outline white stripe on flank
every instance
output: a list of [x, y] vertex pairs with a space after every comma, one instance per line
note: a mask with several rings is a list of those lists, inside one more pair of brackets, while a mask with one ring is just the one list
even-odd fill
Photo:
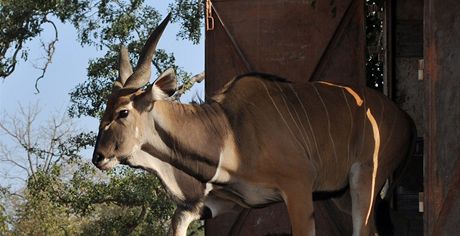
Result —
[[209, 192], [213, 190], [213, 188], [214, 188], [212, 184], [208, 182], [207, 184], [206, 182], [204, 194], [206, 197], [209, 193]]
[[323, 81], [317, 81], [317, 83], [321, 83], [326, 85], [333, 86], [345, 89], [349, 93], [354, 97], [358, 106], [361, 106], [363, 104], [363, 100], [361, 98], [354, 90], [349, 87], [338, 85], [329, 82]]
[[373, 158], [373, 163], [372, 182], [371, 189], [370, 202], [368, 212], [366, 218], [365, 225], [367, 225], [373, 205], [375, 188], [376, 177], [377, 173], [378, 165], [378, 157], [380, 146], [380, 135], [378, 125], [375, 119], [370, 110], [371, 109], [367, 109], [367, 117], [372, 126], [375, 145], [374, 147]]
[[[298, 139], [290, 127], [286, 119], [276, 104], [274, 99], [271, 95], [269, 90], [265, 83], [262, 81], [259, 82], [264, 86], [264, 87], [271, 101], [278, 113], [282, 119], [284, 123], [289, 131], [293, 139], [296, 141], [300, 148], [301, 149], [305, 150], [305, 149], [302, 145], [302, 144]], [[287, 109], [289, 109], [288, 106]]]
[[323, 106], [326, 114], [328, 127], [328, 132], [330, 140], [331, 140], [332, 148], [333, 149], [336, 163], [338, 162], [338, 157], [334, 140], [333, 139], [331, 129], [331, 121], [329, 113], [325, 102], [324, 101], [324, 100], [316, 87], [313, 87]]
[[[292, 113], [286, 97], [281, 87], [277, 82], [276, 84], [277, 86], [280, 91], [281, 97], [290, 116], [292, 121], [296, 127], [299, 131], [299, 132], [302, 137], [305, 147], [303, 146], [301, 141], [300, 140], [298, 141], [300, 145], [301, 149], [303, 149], [305, 153], [308, 153], [309, 155], [310, 151], [309, 150], [307, 151], [306, 149], [309, 149], [306, 139], [304, 135], [304, 132], [301, 130], [299, 125], [294, 117]], [[299, 122], [301, 123], [300, 119], [294, 107], [293, 109], [297, 116]]]
[[353, 123], [353, 117], [350, 105], [346, 96], [345, 92], [342, 90], [343, 95], [349, 111], [350, 119], [350, 132], [348, 136], [347, 144], [347, 163], [350, 163], [350, 150], [351, 138], [354, 124]]
[[221, 170], [222, 167], [221, 167], [223, 159], [223, 153], [222, 151], [219, 157], [219, 159], [218, 166], [217, 166], [215, 174], [209, 182], [208, 180], [208, 183], [212, 183], [216, 181], [219, 177]]

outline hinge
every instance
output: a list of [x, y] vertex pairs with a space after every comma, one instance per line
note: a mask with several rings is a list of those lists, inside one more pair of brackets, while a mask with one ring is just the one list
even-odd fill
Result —
[[424, 192], [419, 192], [419, 212], [423, 213], [424, 211]]
[[424, 59], [420, 59], [419, 61], [418, 59], [418, 80], [424, 80]]

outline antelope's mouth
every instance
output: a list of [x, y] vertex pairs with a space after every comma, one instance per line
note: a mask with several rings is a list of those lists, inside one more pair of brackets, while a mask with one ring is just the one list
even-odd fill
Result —
[[104, 159], [104, 160], [100, 162], [96, 165], [97, 167], [98, 168], [102, 170], [109, 170], [113, 168], [118, 164], [121, 162], [114, 156], [112, 156], [112, 157]]
[[129, 157], [131, 156], [120, 156], [120, 158], [118, 160], [120, 164], [125, 165], [129, 165]]

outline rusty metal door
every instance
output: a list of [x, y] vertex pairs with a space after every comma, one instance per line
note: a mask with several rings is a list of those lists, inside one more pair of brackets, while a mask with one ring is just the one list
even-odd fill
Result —
[[[206, 32], [205, 50], [206, 94], [210, 96], [236, 75], [251, 71], [256, 71], [275, 74], [298, 83], [314, 80], [322, 80], [354, 86], [358, 89], [365, 86], [365, 61], [364, 0], [309, 1], [305, 0], [208, 0], [212, 5], [208, 12], [208, 22], [214, 21], [214, 29]], [[280, 203], [269, 207], [243, 211], [239, 214], [231, 214], [206, 221], [206, 235], [283, 235], [290, 234], [290, 224], [284, 204]], [[338, 210], [327, 197], [315, 200], [316, 235], [351, 235], [351, 218]]]

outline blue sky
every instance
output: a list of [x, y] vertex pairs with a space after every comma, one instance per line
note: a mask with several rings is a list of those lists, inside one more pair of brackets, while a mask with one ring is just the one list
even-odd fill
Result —
[[[60, 112], [65, 112], [69, 104], [69, 92], [78, 84], [83, 82], [86, 78], [86, 69], [90, 59], [103, 55], [105, 51], [98, 51], [92, 47], [82, 47], [77, 41], [77, 34], [75, 29], [70, 25], [58, 24], [59, 34], [59, 40], [56, 46], [56, 51], [54, 55], [52, 64], [49, 66], [45, 76], [39, 83], [40, 94], [35, 94], [34, 81], [42, 72], [34, 67], [34, 64], [39, 64], [43, 62], [37, 59], [42, 58], [45, 52], [41, 47], [39, 39], [27, 43], [26, 47], [30, 49], [28, 62], [20, 61], [14, 73], [6, 79], [0, 82], [0, 112], [12, 113], [16, 111], [19, 103], [24, 105], [31, 104], [38, 102], [42, 109], [41, 115], [46, 117], [45, 113]], [[170, 24], [166, 29], [159, 43], [158, 48], [162, 48], [174, 53], [178, 65], [187, 71], [193, 74], [201, 73], [204, 69], [204, 39], [198, 45], [194, 45], [189, 41], [184, 41], [177, 39], [176, 35], [179, 30], [179, 24]], [[199, 93], [202, 97], [204, 84], [197, 85], [183, 100], [188, 101], [194, 94]], [[87, 125], [92, 127], [95, 125], [89, 119], [83, 119], [90, 123], [82, 125]], [[43, 37], [47, 38], [48, 34], [52, 33], [51, 29], [45, 31]], [[162, 13], [166, 12], [166, 5], [163, 6]]]
[[[98, 51], [92, 47], [83, 47], [78, 43], [76, 30], [70, 25], [58, 24], [59, 36], [52, 62], [49, 66], [45, 76], [39, 83], [40, 94], [36, 94], [34, 86], [36, 78], [42, 74], [40, 70], [34, 68], [34, 64], [40, 63], [40, 59], [45, 53], [39, 40], [34, 40], [27, 43], [26, 47], [30, 49], [28, 62], [20, 61], [14, 73], [5, 80], [0, 80], [0, 114], [5, 118], [5, 113], [14, 114], [18, 109], [19, 103], [24, 106], [38, 104], [41, 109], [37, 125], [41, 122], [46, 122], [51, 115], [65, 113], [70, 104], [69, 93], [74, 87], [86, 80], [86, 69], [90, 59], [103, 55], [105, 51]], [[189, 41], [178, 40], [176, 35], [179, 30], [179, 24], [170, 24], [166, 29], [157, 47], [174, 53], [178, 65], [188, 72], [195, 74], [201, 73], [204, 69], [204, 38], [198, 45], [194, 45]], [[83, 118], [74, 120], [79, 130], [96, 131], [98, 126], [98, 121], [93, 118]], [[189, 101], [197, 92], [200, 97], [204, 97], [204, 82], [197, 85], [188, 93], [184, 96], [183, 101]], [[155, 1], [161, 3], [160, 6], [156, 6], [165, 17], [168, 1]], [[45, 30], [41, 37], [47, 39], [53, 32], [51, 28]], [[0, 133], [0, 142], [9, 143], [6, 137]], [[7, 168], [4, 163], [0, 162], [0, 170]], [[89, 149], [84, 154], [89, 161], [90, 150]]]

